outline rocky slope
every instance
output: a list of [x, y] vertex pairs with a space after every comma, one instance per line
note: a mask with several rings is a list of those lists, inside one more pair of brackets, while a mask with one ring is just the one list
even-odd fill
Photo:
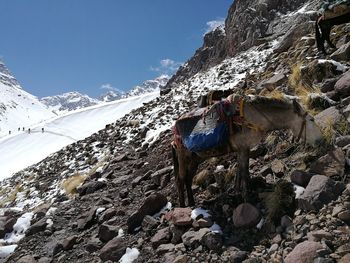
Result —
[[[90, 137], [72, 144], [1, 183], [1, 203], [0, 234], [4, 236], [2, 252], [17, 241], [9, 233], [22, 238], [17, 244], [15, 252], [6, 258], [6, 262], [118, 262], [125, 253], [136, 262], [301, 262], [348, 262], [350, 255], [349, 230], [350, 218], [350, 139], [349, 135], [350, 97], [350, 26], [345, 25], [335, 28], [333, 37], [339, 48], [330, 55], [321, 58], [315, 48], [313, 34], [314, 4], [311, 0], [304, 5], [283, 14], [276, 13], [276, 26], [282, 26], [301, 19], [303, 23], [293, 23], [285, 33], [271, 36], [268, 40], [256, 43], [245, 51], [241, 51], [208, 69], [195, 73], [190, 77], [183, 75], [181, 81], [173, 82], [171, 90]], [[273, 132], [252, 151], [249, 167], [252, 178], [248, 200], [244, 200], [231, 187], [237, 164], [235, 155], [212, 158], [201, 165], [195, 180], [195, 200], [205, 211], [192, 208], [178, 209], [172, 166], [170, 143], [172, 139], [171, 126], [179, 115], [195, 107], [197, 97], [210, 89], [235, 88], [238, 93], [258, 94], [281, 99], [284, 94], [296, 96], [323, 129], [326, 143], [315, 149], [293, 142], [290, 132], [284, 131]], [[17, 220], [22, 215], [31, 224], [20, 231]], [[233, 6], [245, 3], [237, 0]], [[251, 5], [253, 9], [258, 10], [258, 5]]]

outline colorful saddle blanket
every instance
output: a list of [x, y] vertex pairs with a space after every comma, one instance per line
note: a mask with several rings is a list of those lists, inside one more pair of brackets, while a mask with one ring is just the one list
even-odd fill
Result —
[[177, 139], [181, 143], [189, 150], [195, 152], [199, 152], [219, 147], [226, 143], [229, 137], [229, 129], [230, 121], [235, 115], [239, 114], [239, 110], [237, 110], [237, 105], [227, 100], [223, 100], [205, 108], [200, 108], [195, 110], [180, 117], [176, 122], [174, 128], [175, 140]]

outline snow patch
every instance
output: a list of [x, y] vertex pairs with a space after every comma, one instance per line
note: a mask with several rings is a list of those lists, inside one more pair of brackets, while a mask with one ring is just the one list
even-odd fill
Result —
[[204, 217], [202, 218], [207, 218], [211, 217], [211, 216], [208, 211], [209, 210], [206, 210], [202, 208], [194, 208], [196, 209], [192, 210], [191, 215], [191, 217], [194, 221], [198, 216], [202, 215]]
[[130, 249], [131, 248], [127, 248], [126, 251], [126, 252], [119, 261], [121, 263], [131, 263], [138, 258], [138, 257], [140, 253], [138, 250], [139, 249], [134, 248]]
[[1, 246], [0, 249], [0, 259], [2, 259], [6, 258], [9, 254], [13, 253], [17, 246], [18, 245], [10, 245], [6, 246]]

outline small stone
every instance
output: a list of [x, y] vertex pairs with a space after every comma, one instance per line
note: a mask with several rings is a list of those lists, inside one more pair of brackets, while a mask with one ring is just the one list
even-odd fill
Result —
[[151, 230], [157, 228], [158, 224], [159, 226], [159, 221], [151, 216], [150, 215], [146, 215], [148, 216], [145, 216], [143, 220], [141, 225], [143, 230], [146, 231], [146, 232]]
[[116, 237], [108, 242], [101, 250], [100, 253], [100, 258], [104, 261], [110, 260], [114, 262], [118, 262], [121, 257], [125, 254], [127, 246], [126, 245], [124, 240], [120, 238]]
[[221, 250], [223, 244], [223, 240], [221, 235], [217, 233], [211, 232], [209, 232], [204, 236], [202, 240], [202, 244], [206, 246], [209, 250], [212, 250], [216, 252]]
[[157, 251], [156, 251], [158, 255], [162, 255], [169, 252], [173, 252], [175, 249], [175, 245], [171, 244], [161, 244], [157, 249]]
[[268, 253], [272, 254], [273, 253], [278, 250], [279, 246], [278, 244], [275, 244], [271, 245], [271, 246], [268, 251]]
[[317, 254], [317, 250], [321, 249], [323, 248], [321, 244], [316, 242], [310, 241], [305, 241], [301, 243], [300, 243], [293, 249], [291, 253], [288, 254], [284, 261], [286, 263], [297, 263], [295, 262], [302, 263], [306, 263], [313, 262], [314, 258], [316, 258]]
[[66, 250], [71, 250], [76, 243], [76, 242], [78, 238], [78, 236], [72, 236], [70, 237], [69, 237], [63, 241], [62, 246], [63, 244], [63, 250], [68, 251]]

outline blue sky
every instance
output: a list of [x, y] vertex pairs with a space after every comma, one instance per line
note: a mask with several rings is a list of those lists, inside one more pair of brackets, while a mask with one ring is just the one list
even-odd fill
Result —
[[75, 90], [96, 97], [105, 91], [101, 87], [112, 87], [122, 90], [127, 90], [147, 79], [152, 79], [163, 73], [169, 73], [181, 63], [189, 59], [202, 44], [204, 32], [208, 29], [208, 21], [223, 20], [226, 16], [232, 0], [111, 0], [0, 0], [0, 26], [1, 30], [0, 57], [19, 81], [25, 90], [39, 97], [54, 95]]

